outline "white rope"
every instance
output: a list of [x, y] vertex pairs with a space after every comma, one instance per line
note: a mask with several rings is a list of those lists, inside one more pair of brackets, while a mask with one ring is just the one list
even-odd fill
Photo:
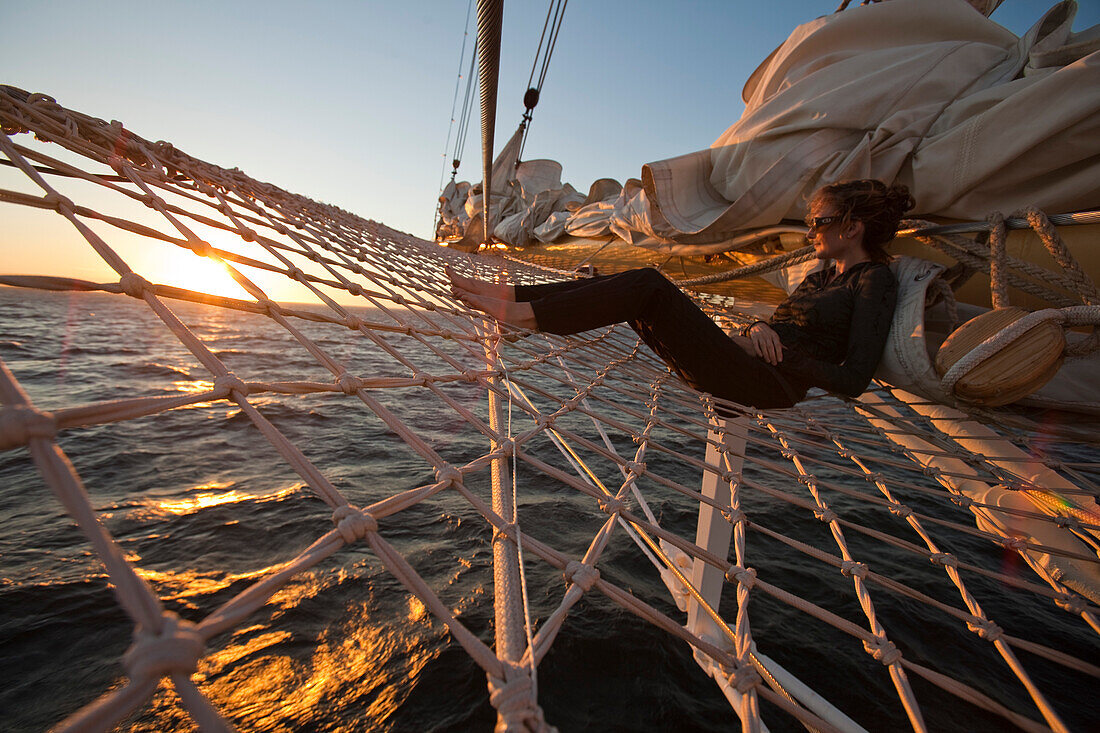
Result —
[[1051, 322], [1068, 327], [1090, 325], [1095, 326], [1100, 325], [1100, 306], [1076, 306], [1060, 309], [1047, 309], [1027, 314], [984, 340], [951, 366], [941, 379], [940, 386], [947, 394], [951, 393], [957, 382], [983, 361], [998, 353], [1005, 347], [1039, 324]]

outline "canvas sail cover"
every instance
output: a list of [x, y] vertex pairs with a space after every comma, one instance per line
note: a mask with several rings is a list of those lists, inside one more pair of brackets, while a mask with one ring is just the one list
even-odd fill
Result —
[[737, 231], [803, 216], [807, 198], [818, 186], [841, 179], [871, 177], [908, 184], [917, 201], [916, 213], [980, 220], [993, 210], [1010, 211], [1030, 203], [1054, 214], [1096, 206], [1100, 192], [1100, 25], [1078, 34], [1070, 32], [1076, 3], [1059, 2], [1021, 38], [979, 13], [964, 0], [893, 0], [825, 16], [800, 26], [751, 76], [742, 92], [747, 107], [742, 117], [707, 150], [645, 166], [643, 180], [657, 234], [679, 242], [717, 242]]
[[[808, 197], [819, 186], [842, 179], [871, 177], [908, 185], [918, 204], [913, 214], [974, 220], [1033, 204], [1050, 214], [1093, 208], [1100, 202], [1100, 25], [1076, 34], [1071, 29], [1077, 6], [1072, 0], [1056, 4], [1021, 38], [983, 15], [966, 0], [893, 0], [849, 9], [803, 24], [755, 70], [744, 87], [745, 112], [708, 149], [643, 166], [641, 184], [622, 187], [617, 196], [567, 206], [535, 200], [531, 192], [500, 199], [499, 218], [517, 216], [524, 222], [513, 242], [506, 226], [497, 235], [518, 246], [571, 233], [610, 232], [631, 243], [685, 255], [703, 252], [744, 232], [804, 217]], [[466, 200], [467, 215], [475, 202], [469, 188], [451, 193]], [[508, 145], [499, 159], [515, 167]], [[494, 167], [494, 190], [500, 182]]]

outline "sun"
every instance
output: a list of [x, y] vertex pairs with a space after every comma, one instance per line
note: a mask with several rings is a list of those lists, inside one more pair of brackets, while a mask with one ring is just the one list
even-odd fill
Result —
[[242, 299], [252, 299], [242, 287], [232, 279], [224, 265], [214, 259], [200, 256], [189, 250], [174, 247], [164, 251], [150, 266], [150, 278], [161, 283], [213, 295]]

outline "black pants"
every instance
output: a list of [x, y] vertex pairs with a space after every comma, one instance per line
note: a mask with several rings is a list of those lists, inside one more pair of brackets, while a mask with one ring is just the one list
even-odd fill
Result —
[[516, 300], [530, 302], [540, 331], [564, 335], [621, 322], [627, 322], [651, 349], [693, 388], [720, 398], [763, 409], [789, 407], [805, 396], [805, 388], [794, 386], [767, 362], [745, 352], [685, 294], [652, 267], [575, 281], [515, 286]]

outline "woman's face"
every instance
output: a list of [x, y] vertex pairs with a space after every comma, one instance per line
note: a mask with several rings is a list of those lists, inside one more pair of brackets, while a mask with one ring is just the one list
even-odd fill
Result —
[[821, 260], [844, 259], [853, 249], [860, 246], [861, 237], [854, 236], [855, 228], [852, 223], [845, 225], [841, 218], [835, 205], [821, 199], [816, 199], [811, 203], [806, 223], [810, 227], [806, 239], [813, 245], [816, 258]]

